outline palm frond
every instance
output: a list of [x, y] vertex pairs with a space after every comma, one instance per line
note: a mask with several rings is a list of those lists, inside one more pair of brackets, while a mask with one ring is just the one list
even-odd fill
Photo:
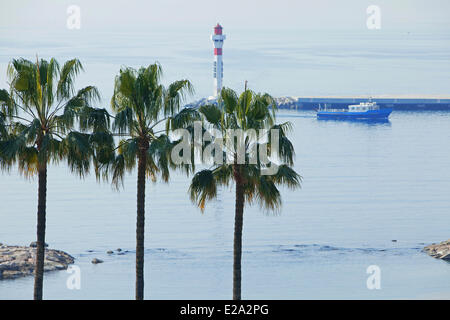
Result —
[[111, 161], [112, 157], [114, 157], [114, 141], [113, 137], [110, 132], [106, 131], [96, 131], [91, 133], [89, 139], [89, 143], [91, 144], [93, 155], [93, 159], [97, 166]]
[[27, 148], [26, 136], [22, 134], [17, 134], [13, 133], [9, 135], [3, 139], [0, 151], [2, 158], [7, 162], [11, 163], [15, 161], [19, 155], [21, 151]]
[[119, 142], [118, 153], [123, 156], [124, 164], [127, 169], [131, 169], [135, 167], [138, 155], [139, 148], [138, 145], [138, 139], [136, 138], [126, 140], [122, 140]]
[[64, 155], [67, 159], [68, 164], [71, 171], [77, 173], [82, 177], [89, 172], [90, 166], [90, 162], [92, 155], [92, 148], [90, 142], [90, 136], [89, 134], [73, 131], [69, 133], [68, 132], [67, 136], [63, 141]]
[[228, 88], [223, 87], [221, 91], [219, 99], [219, 105], [223, 104], [224, 111], [227, 113], [233, 113], [236, 109], [238, 102], [238, 97], [235, 91], [229, 88]]
[[82, 70], [83, 72], [83, 67], [81, 63], [78, 59], [73, 59], [66, 61], [61, 69], [60, 73], [60, 77], [58, 82], [56, 91], [58, 100], [70, 98], [75, 92], [74, 88], [74, 84], [75, 78]]
[[25, 147], [20, 150], [17, 159], [19, 172], [28, 178], [36, 174], [38, 170], [39, 165], [38, 160], [38, 153], [36, 148], [30, 147]]
[[207, 121], [217, 127], [219, 127], [221, 123], [222, 117], [222, 111], [218, 106], [211, 104], [207, 104], [209, 105], [204, 105], [199, 108], [199, 112], [204, 116]]
[[5, 89], [0, 89], [0, 110], [5, 116], [12, 116], [17, 114], [17, 107], [10, 95]]
[[120, 134], [124, 133], [131, 132], [137, 125], [134, 119], [134, 114], [132, 109], [130, 108], [123, 108], [122, 110], [117, 113], [116, 112], [115, 118], [113, 122], [112, 129]]
[[64, 154], [64, 146], [62, 141], [53, 137], [52, 135], [44, 135], [40, 142], [38, 153], [38, 157], [39, 163], [45, 163], [51, 160], [55, 163], [58, 163], [63, 158]]
[[268, 210], [273, 211], [277, 211], [281, 206], [281, 198], [280, 193], [275, 184], [270, 178], [270, 176], [260, 176], [259, 181], [256, 185], [256, 189], [257, 191], [255, 195], [261, 207]]
[[119, 154], [114, 158], [112, 163], [110, 167], [112, 172], [112, 184], [118, 189], [122, 184], [123, 186], [123, 180], [125, 173], [126, 170], [125, 159], [123, 155]]
[[232, 165], [231, 165], [224, 164], [217, 167], [213, 170], [213, 175], [215, 180], [218, 185], [228, 186], [230, 182], [233, 178], [233, 170]]
[[81, 131], [105, 132], [109, 131], [110, 127], [110, 116], [107, 110], [101, 108], [83, 107], [78, 113], [80, 127]]
[[166, 134], [167, 132], [182, 128], [187, 128], [187, 127], [192, 125], [195, 121], [199, 121], [201, 119], [198, 110], [194, 108], [184, 108], [179, 112], [173, 116], [172, 116], [167, 119], [166, 126]]
[[288, 188], [293, 189], [301, 187], [302, 178], [297, 172], [287, 165], [283, 164], [283, 165], [278, 166], [278, 170], [276, 174], [269, 176], [272, 180], [275, 183], [281, 185], [286, 185]]
[[202, 170], [194, 175], [189, 188], [189, 192], [191, 201], [195, 203], [203, 212], [204, 210], [206, 201], [213, 199], [217, 196], [217, 187], [212, 170]]
[[54, 82], [56, 79], [60, 71], [60, 68], [58, 62], [53, 57], [48, 64], [45, 76], [46, 82], [46, 97], [47, 103], [50, 107], [53, 104], [55, 96], [54, 87]]
[[154, 176], [156, 172], [159, 172], [163, 181], [167, 182], [169, 179], [169, 170], [171, 166], [170, 159], [171, 151], [173, 146], [168, 136], [166, 135], [160, 135], [158, 138], [151, 141], [147, 154], [148, 163], [150, 161], [147, 166], [147, 174]]
[[189, 80], [179, 80], [170, 84], [165, 93], [164, 100], [164, 115], [169, 116], [167, 115], [172, 115], [180, 109], [182, 103], [188, 94], [189, 95], [194, 94], [194, 88]]
[[6, 138], [8, 134], [7, 127], [6, 119], [6, 115], [2, 112], [0, 110], [0, 141]]
[[[292, 131], [292, 126], [291, 122], [286, 122], [284, 123], [275, 125], [271, 127], [270, 131], [268, 131], [268, 146], [269, 150], [277, 153], [281, 160], [289, 165], [293, 165], [293, 161], [295, 157], [295, 151], [292, 142], [288, 139], [287, 134], [288, 132]], [[278, 150], [273, 149], [271, 145], [272, 139], [272, 130], [277, 130], [279, 139], [278, 142]]]

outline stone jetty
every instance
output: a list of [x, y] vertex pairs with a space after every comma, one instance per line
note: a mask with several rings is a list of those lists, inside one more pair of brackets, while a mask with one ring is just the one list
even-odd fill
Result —
[[450, 239], [437, 244], [433, 244], [425, 247], [423, 250], [431, 256], [435, 258], [450, 261]]
[[[31, 246], [14, 246], [0, 245], [0, 280], [13, 279], [30, 275], [33, 275], [34, 271], [36, 251], [36, 248]], [[64, 270], [68, 268], [68, 265], [74, 263], [74, 258], [65, 252], [59, 250], [49, 249], [45, 248], [45, 254], [44, 271]]]

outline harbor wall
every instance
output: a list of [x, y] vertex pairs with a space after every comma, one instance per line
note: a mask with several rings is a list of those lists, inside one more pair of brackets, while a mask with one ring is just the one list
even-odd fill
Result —
[[[280, 98], [276, 99], [279, 108], [282, 109], [305, 110], [313, 110], [318, 109], [319, 105], [323, 107], [341, 109], [346, 107], [351, 104], [358, 104], [369, 100], [366, 98], [337, 98], [315, 97], [310, 97], [306, 98]], [[395, 110], [423, 111], [432, 110], [443, 110], [450, 111], [450, 99], [428, 98], [419, 99], [407, 98], [372, 98], [371, 101], [377, 102], [378, 105], [383, 108], [392, 108]]]

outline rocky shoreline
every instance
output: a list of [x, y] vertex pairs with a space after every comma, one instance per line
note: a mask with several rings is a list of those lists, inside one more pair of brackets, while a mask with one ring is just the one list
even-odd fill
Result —
[[[35, 263], [36, 247], [35, 243], [31, 243], [30, 246], [11, 246], [0, 244], [0, 280], [13, 279], [31, 275], [33, 275]], [[74, 258], [64, 251], [46, 248], [45, 253], [44, 272], [67, 269], [69, 265], [74, 263]], [[437, 244], [434, 243], [423, 248], [423, 251], [432, 257], [450, 262], [450, 239]], [[104, 260], [97, 259], [93, 259], [92, 264], [102, 263]], [[112, 254], [114, 251], [108, 251], [107, 254]], [[117, 249], [119, 255], [121, 250], [122, 249]]]
[[[14, 246], [0, 245], [0, 280], [9, 279], [13, 279], [26, 276], [33, 275], [35, 263], [36, 248], [31, 245], [29, 246]], [[63, 251], [45, 248], [45, 252], [44, 271], [64, 270], [68, 268], [68, 265], [74, 263], [74, 258], [65, 252]]]
[[443, 260], [450, 261], [450, 239], [437, 244], [432, 244], [423, 248], [424, 251], [432, 257]]

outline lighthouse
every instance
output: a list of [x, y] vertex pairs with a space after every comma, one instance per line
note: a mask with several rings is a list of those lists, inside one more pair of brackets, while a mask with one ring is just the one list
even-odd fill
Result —
[[214, 29], [214, 34], [210, 36], [214, 46], [214, 64], [213, 68], [214, 86], [214, 91], [213, 93], [214, 97], [218, 97], [222, 88], [223, 74], [223, 70], [222, 51], [223, 43], [226, 37], [222, 32], [222, 27], [218, 22]]

